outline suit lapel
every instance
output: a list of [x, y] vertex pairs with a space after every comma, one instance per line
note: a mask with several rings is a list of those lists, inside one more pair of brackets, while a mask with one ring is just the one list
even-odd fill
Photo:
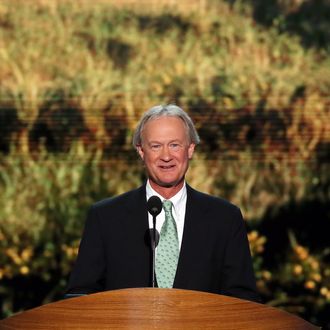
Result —
[[127, 199], [126, 210], [128, 214], [128, 219], [136, 219], [136, 221], [129, 221], [128, 225], [130, 226], [130, 230], [134, 235], [134, 230], [132, 231], [132, 225], [134, 229], [142, 230], [140, 228], [147, 229], [149, 225], [148, 222], [148, 217], [146, 199], [146, 195], [145, 184], [139, 188], [132, 194], [131, 194], [129, 199]]
[[183, 288], [186, 287], [187, 281], [191, 276], [191, 266], [194, 262], [195, 258], [199, 253], [198, 252], [200, 245], [207, 241], [207, 229], [203, 220], [207, 211], [206, 206], [202, 203], [198, 197], [198, 192], [187, 185], [187, 198], [185, 220], [182, 242], [176, 275], [174, 283], [174, 287], [179, 287]]
[[115, 234], [114, 241], [122, 244], [121, 249], [122, 249], [121, 256], [126, 258], [129, 260], [135, 260], [140, 263], [144, 260], [148, 260], [148, 254], [149, 256], [148, 248], [145, 243], [144, 237], [148, 227], [148, 218], [146, 204], [145, 185], [118, 198], [121, 198], [120, 204], [120, 208], [116, 209], [116, 221], [112, 221], [112, 227], [109, 229]]

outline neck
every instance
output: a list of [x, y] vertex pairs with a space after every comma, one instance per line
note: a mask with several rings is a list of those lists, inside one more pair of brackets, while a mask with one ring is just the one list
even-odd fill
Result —
[[181, 181], [177, 184], [172, 186], [166, 187], [168, 186], [161, 186], [150, 180], [150, 184], [153, 189], [164, 198], [167, 199], [169, 199], [176, 195], [181, 189], [182, 188], [184, 184], [184, 180]]

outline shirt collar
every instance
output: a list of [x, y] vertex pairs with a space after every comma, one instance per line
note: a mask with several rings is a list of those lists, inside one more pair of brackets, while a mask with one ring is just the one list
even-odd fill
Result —
[[[181, 205], [185, 202], [187, 194], [186, 183], [184, 180], [184, 184], [183, 186], [178, 193], [169, 199], [173, 204], [174, 209], [175, 211], [179, 210]], [[149, 179], [147, 180], [146, 189], [146, 193], [147, 201], [151, 196], [155, 195], [158, 196], [163, 202], [165, 199], [165, 198], [156, 192], [151, 186]]]

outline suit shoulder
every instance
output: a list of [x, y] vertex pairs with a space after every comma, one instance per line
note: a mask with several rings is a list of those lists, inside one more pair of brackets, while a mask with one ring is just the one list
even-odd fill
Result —
[[93, 204], [92, 203], [91, 209], [96, 209], [101, 210], [111, 208], [118, 206], [122, 207], [127, 203], [131, 203], [132, 200], [136, 200], [139, 195], [140, 197], [143, 193], [143, 186], [136, 189], [132, 190], [129, 191], [116, 196], [106, 198], [102, 200], [98, 201]]
[[201, 204], [206, 206], [208, 208], [218, 208], [220, 207], [229, 211], [236, 212], [240, 212], [240, 211], [239, 207], [227, 200], [223, 198], [198, 191], [190, 187], [189, 188], [189, 189], [193, 197], [197, 199]]

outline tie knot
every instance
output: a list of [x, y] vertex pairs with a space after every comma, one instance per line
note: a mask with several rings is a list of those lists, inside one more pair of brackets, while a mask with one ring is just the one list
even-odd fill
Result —
[[165, 211], [166, 212], [170, 212], [172, 208], [172, 202], [169, 200], [164, 200], [163, 203], [163, 207]]

